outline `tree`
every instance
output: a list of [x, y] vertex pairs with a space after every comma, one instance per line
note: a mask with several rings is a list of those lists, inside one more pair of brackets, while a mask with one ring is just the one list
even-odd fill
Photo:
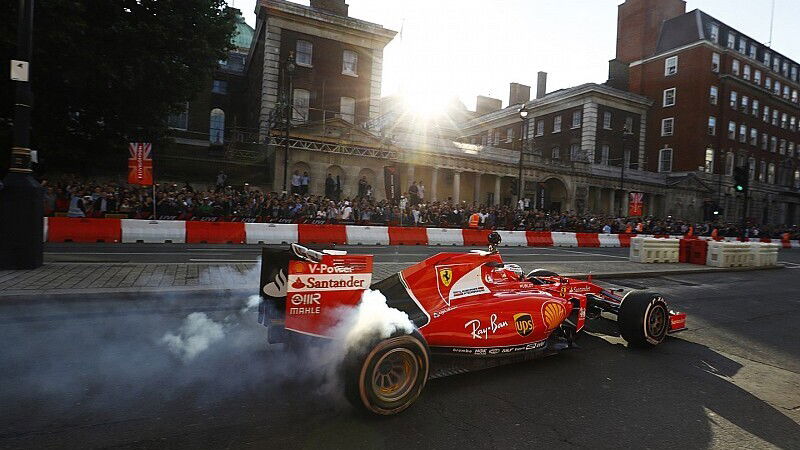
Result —
[[[31, 79], [34, 96], [32, 144], [51, 169], [77, 169], [84, 173], [102, 161], [125, 161], [125, 142], [142, 139], [157, 142], [164, 136], [168, 114], [176, 112], [197, 93], [208, 88], [211, 73], [218, 61], [226, 57], [234, 30], [234, 13], [223, 0], [40, 0], [36, 5], [34, 15], [34, 52], [31, 64]], [[0, 26], [0, 47], [10, 60], [15, 52], [16, 20], [10, 20]], [[6, 76], [1, 90], [3, 101], [0, 117], [13, 117], [13, 89]], [[18, 5], [13, 5], [7, 17], [16, 17]]]

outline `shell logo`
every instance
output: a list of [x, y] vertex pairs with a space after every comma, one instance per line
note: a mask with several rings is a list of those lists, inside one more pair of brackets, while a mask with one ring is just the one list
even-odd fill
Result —
[[555, 302], [547, 302], [542, 307], [542, 315], [545, 325], [548, 330], [552, 330], [562, 322], [566, 316], [566, 308], [561, 303]]
[[292, 273], [303, 273], [305, 268], [304, 264], [301, 262], [296, 262], [293, 264]]

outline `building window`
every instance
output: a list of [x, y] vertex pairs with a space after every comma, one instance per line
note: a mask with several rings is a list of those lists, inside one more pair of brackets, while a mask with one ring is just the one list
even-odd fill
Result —
[[720, 54], [719, 54], [715, 52], [715, 53], [712, 54], [712, 72], [718, 73], [720, 69]]
[[754, 179], [755, 175], [756, 166], [755, 159], [754, 157], [749, 157], [748, 160], [748, 165], [749, 179], [752, 180]]
[[776, 80], [774, 83], [774, 92], [776, 95], [780, 95], [781, 93], [781, 85], [780, 81]]
[[514, 136], [514, 129], [512, 128], [508, 128], [506, 131], [506, 143], [510, 143], [513, 142]]
[[778, 126], [779, 111], [775, 109], [773, 109], [772, 114], [772, 125], [777, 126]]
[[711, 86], [710, 89], [710, 97], [709, 97], [711, 105], [717, 105], [718, 103], [718, 88], [715, 86]]
[[796, 131], [797, 122], [797, 118], [794, 116], [792, 116], [789, 123], [789, 127], [790, 131]]
[[603, 115], [603, 128], [609, 131], [612, 127], [612, 113], [610, 112], [604, 112]]
[[210, 114], [210, 125], [209, 132], [211, 145], [220, 145], [224, 144], [225, 132], [225, 114], [223, 110], [215, 107]]
[[771, 55], [769, 52], [765, 52], [763, 58], [763, 63], [768, 67], [770, 66], [771, 60]]
[[784, 155], [786, 154], [786, 142], [788, 142], [784, 139], [781, 139], [779, 145], [779, 154]]
[[798, 67], [793, 65], [791, 69], [791, 77], [792, 81], [798, 81]]
[[762, 119], [764, 122], [769, 123], [770, 111], [770, 110], [769, 106], [765, 105], [763, 108], [763, 112]]
[[800, 170], [795, 170], [794, 175], [794, 185], [795, 189], [800, 189]]
[[705, 152], [705, 158], [704, 171], [707, 173], [714, 173], [714, 150], [711, 148], [707, 148]]
[[487, 135], [483, 134], [485, 135], [481, 135], [481, 144], [482, 146], [486, 146], [488, 144], [487, 139], [488, 139]]
[[765, 151], [768, 150], [769, 141], [769, 137], [766, 133], [762, 133], [761, 138], [761, 149]]
[[659, 151], [659, 161], [658, 172], [671, 172], [672, 170], [673, 150], [670, 148], [664, 148]]
[[296, 45], [296, 51], [295, 62], [299, 65], [310, 67], [312, 66], [313, 43], [303, 40], [297, 40]]
[[783, 90], [783, 98], [788, 100], [790, 97], [790, 89], [788, 85], [784, 85]]
[[536, 122], [536, 136], [543, 136], [544, 132], [544, 127], [545, 123], [544, 120], [540, 120]]
[[788, 78], [789, 76], [789, 66], [787, 61], [785, 59], [782, 64], [782, 72], [784, 76]]
[[551, 158], [555, 160], [559, 160], [560, 158], [560, 148], [558, 147], [553, 147], [551, 151]]
[[744, 124], [740, 124], [739, 129], [739, 142], [743, 143], [746, 142], [747, 136], [747, 126]]
[[798, 90], [794, 89], [793, 88], [791, 98], [792, 102], [797, 103], [798, 103]]
[[626, 130], [632, 132], [633, 132], [633, 119], [631, 116], [627, 116], [625, 121], [624, 130]]
[[606, 165], [606, 167], [609, 163], [610, 146], [604, 143], [601, 147], [600, 159], [599, 163], [602, 165]]
[[760, 70], [758, 69], [757, 68], [754, 72], [753, 80], [755, 84], [760, 85], [761, 83], [762, 74]]
[[741, 103], [741, 111], [745, 113], [749, 110], [749, 97], [745, 96], [742, 96]]
[[353, 76], [357, 76], [358, 62], [358, 55], [356, 52], [349, 50], [344, 50], [342, 59], [343, 63], [342, 70], [342, 74]]
[[734, 109], [736, 109], [738, 104], [738, 93], [735, 91], [731, 91], [730, 96], [730, 107]]
[[743, 79], [749, 81], [751, 78], [751, 69], [750, 65], [746, 64], [745, 64], [743, 68]]
[[780, 58], [776, 56], [776, 57], [773, 58], [773, 62], [772, 67], [774, 72], [779, 73], [780, 73]]
[[676, 88], [670, 88], [663, 91], [663, 107], [669, 107], [675, 105], [676, 97]]
[[753, 117], [758, 117], [759, 115], [759, 100], [755, 99], [753, 99], [752, 106], [752, 113]]
[[498, 146], [500, 142], [500, 134], [499, 129], [493, 129], [492, 132], [492, 142], [494, 146]]
[[770, 90], [772, 89], [772, 80], [768, 75], [765, 79], [765, 83], [764, 85], [765, 89]]
[[776, 153], [777, 149], [777, 138], [774, 136], [773, 135], [770, 139], [770, 150], [772, 153]]
[[756, 53], [757, 49], [755, 45], [754, 44], [750, 44], [749, 49], [749, 57], [754, 60], [756, 59]]
[[742, 54], [744, 54], [746, 53], [747, 43], [746, 39], [743, 38], [739, 40], [738, 48], [738, 52]]
[[674, 132], [674, 118], [666, 118], [662, 120], [661, 133], [662, 136], [672, 136]]
[[553, 122], [553, 133], [557, 133], [561, 131], [562, 120], [562, 116], [559, 115], [554, 117]]
[[293, 120], [305, 122], [309, 120], [310, 98], [310, 92], [303, 89], [294, 89], [293, 94]]
[[735, 48], [736, 39], [736, 35], [734, 33], [729, 31], [728, 33], [727, 40], [727, 46], [730, 50]]
[[572, 115], [572, 128], [577, 128], [581, 126], [582, 118], [582, 112], [580, 111], [574, 111]]
[[711, 41], [715, 43], [719, 43], [719, 25], [715, 24], [711, 24], [710, 27], [710, 31], [709, 36]]
[[732, 140], [735, 140], [736, 136], [736, 126], [735, 122], [731, 121], [729, 121], [728, 132], [728, 138]]
[[578, 161], [582, 159], [581, 156], [581, 152], [580, 145], [578, 144], [571, 144], [570, 147], [570, 160], [573, 161]]
[[184, 130], [188, 130], [188, 114], [189, 102], [185, 102], [182, 106], [181, 111], [177, 113], [173, 113], [168, 116], [168, 122], [167, 124], [169, 128]]
[[735, 160], [734, 159], [734, 155], [731, 151], [726, 154], [726, 158], [725, 175], [728, 176], [732, 176], [733, 174]]
[[758, 132], [755, 128], [751, 128], [750, 131], [750, 145], [755, 146], [759, 145], [758, 144]]
[[740, 75], [740, 64], [739, 60], [733, 59], [732, 62], [732, 73], [737, 76]]
[[769, 163], [768, 167], [767, 182], [769, 184], [775, 184], [775, 164], [773, 163]]
[[767, 167], [767, 165], [766, 161], [762, 160], [761, 162], [760, 160], [760, 165], [759, 169], [758, 178], [757, 178], [759, 182], [764, 182], [766, 177]]
[[787, 145], [787, 156], [791, 157], [794, 156], [795, 143], [789, 142]]
[[786, 113], [782, 113], [781, 116], [781, 120], [780, 125], [783, 129], [787, 128], [788, 122], [788, 116]]
[[713, 116], [709, 116], [708, 123], [708, 131], [709, 135], [714, 136], [716, 135], [716, 118]]
[[346, 121], [350, 123], [355, 123], [355, 105], [356, 103], [354, 98], [346, 97], [340, 97], [340, 110], [341, 118]]
[[227, 89], [228, 85], [227, 81], [223, 80], [213, 80], [212, 85], [212, 93], [221, 94], [227, 94]]
[[678, 56], [673, 56], [665, 59], [665, 73], [664, 71], [665, 76], [669, 76], [677, 74], [678, 66]]

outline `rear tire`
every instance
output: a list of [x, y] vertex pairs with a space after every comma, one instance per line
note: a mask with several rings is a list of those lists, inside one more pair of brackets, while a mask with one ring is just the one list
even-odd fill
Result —
[[348, 355], [344, 364], [345, 395], [353, 406], [362, 411], [380, 415], [391, 415], [399, 413], [413, 404], [423, 390], [429, 374], [429, 350], [422, 336], [416, 330], [411, 334], [401, 334], [377, 342], [365, 348], [362, 352]]
[[660, 294], [647, 291], [631, 291], [625, 295], [619, 309], [618, 320], [619, 332], [631, 347], [648, 348], [660, 344], [665, 338], [669, 330], [670, 324], [669, 312], [666, 302]]

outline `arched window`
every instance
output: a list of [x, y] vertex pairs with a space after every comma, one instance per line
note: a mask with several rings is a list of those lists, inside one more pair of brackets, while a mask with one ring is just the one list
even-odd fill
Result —
[[220, 145], [224, 144], [225, 130], [225, 112], [217, 107], [210, 112], [210, 142], [214, 145]]

